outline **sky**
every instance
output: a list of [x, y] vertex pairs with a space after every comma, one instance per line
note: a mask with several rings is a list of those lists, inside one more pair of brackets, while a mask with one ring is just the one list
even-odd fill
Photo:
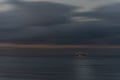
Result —
[[0, 43], [5, 43], [34, 44], [75, 44], [82, 45], [87, 44], [104, 45], [114, 45], [112, 44], [119, 45], [120, 43], [120, 0], [0, 0]]

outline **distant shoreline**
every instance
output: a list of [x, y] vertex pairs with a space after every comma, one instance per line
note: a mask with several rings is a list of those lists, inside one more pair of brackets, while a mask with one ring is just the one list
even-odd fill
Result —
[[4, 47], [5, 48], [120, 48], [120, 45], [51, 45], [47, 44], [49, 45], [45, 44], [6, 44], [2, 43], [1, 45], [0, 43], [0, 48]]
[[33, 45], [29, 44], [0, 44], [0, 56], [11, 56], [26, 57], [34, 57], [49, 56], [70, 56], [74, 57], [76, 52], [80, 52], [79, 51], [83, 52], [88, 53], [88, 56], [116, 56], [116, 55], [120, 56], [120, 46], [116, 45], [48, 45], [44, 44], [46, 45], [42, 44], [41, 45], [31, 44]]

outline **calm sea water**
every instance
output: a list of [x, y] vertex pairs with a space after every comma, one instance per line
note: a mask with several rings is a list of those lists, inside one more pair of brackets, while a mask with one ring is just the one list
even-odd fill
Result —
[[0, 57], [0, 80], [120, 80], [120, 57], [116, 56], [112, 57], [90, 57], [82, 58], [64, 57]]

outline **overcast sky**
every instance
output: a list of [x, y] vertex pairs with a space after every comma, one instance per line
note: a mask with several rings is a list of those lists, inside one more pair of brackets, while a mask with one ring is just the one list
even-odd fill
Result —
[[[119, 3], [120, 1], [120, 0], [19, 0], [22, 1], [29, 1], [27, 2], [32, 1], [37, 1], [35, 2], [40, 1], [47, 1], [60, 3], [72, 5], [84, 7], [83, 8], [82, 10], [86, 11], [95, 9], [95, 8], [109, 4]], [[8, 1], [6, 0], [0, 0], [0, 4], [1, 2], [2, 4]], [[7, 6], [7, 8], [8, 8], [8, 7]]]
[[9, 43], [7, 42], [14, 43], [26, 43], [53, 44], [120, 44], [120, 10], [119, 12], [120, 6], [120, 0], [29, 0], [25, 1], [19, 0], [0, 0], [0, 40], [1, 44], [2, 42]]

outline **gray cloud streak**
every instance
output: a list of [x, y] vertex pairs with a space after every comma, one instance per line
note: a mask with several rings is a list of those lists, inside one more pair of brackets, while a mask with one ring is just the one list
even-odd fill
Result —
[[96, 10], [90, 12], [76, 13], [76, 16], [80, 16], [91, 17], [98, 18], [108, 21], [115, 23], [119, 23], [120, 19], [120, 9], [119, 11], [120, 7], [120, 3], [114, 3], [116, 4], [111, 4], [97, 8]]

